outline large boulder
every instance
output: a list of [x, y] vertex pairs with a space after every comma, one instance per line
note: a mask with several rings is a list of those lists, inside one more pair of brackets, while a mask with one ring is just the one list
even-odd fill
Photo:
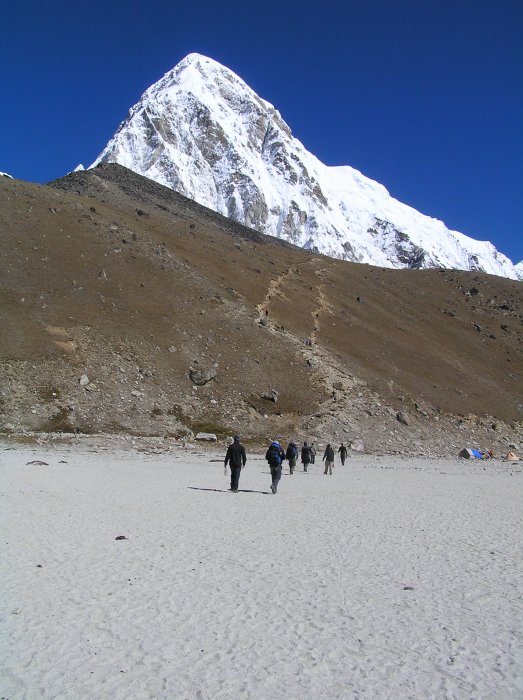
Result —
[[190, 367], [189, 372], [189, 377], [193, 384], [198, 386], [202, 386], [211, 380], [216, 376], [217, 372], [216, 368], [204, 369]]
[[406, 412], [402, 411], [398, 411], [396, 415], [397, 420], [402, 424], [406, 426], [409, 426], [411, 421], [410, 422], [410, 418]]
[[201, 432], [196, 434], [194, 439], [196, 440], [213, 442], [217, 441], [217, 436], [213, 433], [209, 433]]

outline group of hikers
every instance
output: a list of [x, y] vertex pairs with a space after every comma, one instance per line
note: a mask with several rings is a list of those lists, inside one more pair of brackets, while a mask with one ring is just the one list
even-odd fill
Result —
[[[284, 460], [288, 460], [290, 476], [294, 474], [299, 454], [304, 472], [308, 472], [308, 466], [315, 463], [316, 449], [314, 443], [310, 444], [304, 442], [301, 448], [301, 455], [295, 442], [291, 440], [285, 451], [279, 442], [275, 440], [270, 445], [265, 455], [271, 471], [272, 482], [270, 487], [273, 494], [277, 493], [278, 484], [282, 474], [282, 465]], [[241, 469], [245, 466], [247, 460], [246, 452], [239, 435], [235, 435], [227, 450], [224, 463], [225, 471], [230, 467], [231, 479], [230, 491], [237, 493]], [[324, 474], [332, 475], [334, 467], [335, 452], [330, 442], [325, 449], [322, 461], [324, 461]], [[340, 456], [341, 463], [344, 465], [349, 450], [342, 442], [337, 451]]]

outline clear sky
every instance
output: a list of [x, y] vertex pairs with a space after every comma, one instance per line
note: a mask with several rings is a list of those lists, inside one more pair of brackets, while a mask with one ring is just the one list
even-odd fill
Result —
[[327, 165], [351, 165], [385, 186], [394, 197], [476, 239], [489, 240], [516, 263], [523, 259], [523, 0], [197, 0], [86, 0], [20, 0], [0, 3], [0, 169], [22, 179], [43, 183], [67, 173], [79, 163], [92, 164], [140, 94], [191, 51], [207, 55], [232, 69], [261, 96], [275, 105], [303, 145]]

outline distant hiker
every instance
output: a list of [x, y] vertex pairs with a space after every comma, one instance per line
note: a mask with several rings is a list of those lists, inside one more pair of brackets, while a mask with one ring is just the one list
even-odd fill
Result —
[[278, 441], [273, 441], [267, 451], [265, 457], [269, 464], [271, 472], [272, 482], [270, 487], [273, 494], [276, 495], [279, 481], [281, 477], [282, 469], [282, 462], [285, 458], [285, 454]]
[[286, 458], [289, 463], [290, 474], [292, 475], [296, 466], [296, 462], [298, 455], [298, 450], [296, 445], [294, 441], [290, 441], [286, 451]]
[[334, 467], [334, 451], [331, 445], [327, 444], [323, 458], [325, 462], [325, 467], [324, 472], [325, 476], [328, 472], [332, 476], [332, 471]]
[[307, 472], [308, 466], [309, 465], [311, 461], [310, 448], [307, 442], [304, 442], [301, 451], [301, 461], [303, 465], [304, 471], [305, 472]]
[[347, 457], [347, 448], [342, 442], [340, 447], [338, 448], [338, 452], [340, 455], [341, 462], [342, 466], [344, 465], [346, 457]]
[[310, 459], [310, 463], [313, 464], [315, 463], [316, 448], [314, 443], [310, 443], [312, 444], [309, 446]]
[[229, 463], [231, 472], [231, 485], [230, 490], [235, 493], [238, 493], [238, 488], [241, 469], [246, 465], [246, 454], [244, 446], [240, 442], [240, 436], [235, 435], [233, 439], [233, 443], [229, 445], [225, 458], [224, 465], [226, 468]]

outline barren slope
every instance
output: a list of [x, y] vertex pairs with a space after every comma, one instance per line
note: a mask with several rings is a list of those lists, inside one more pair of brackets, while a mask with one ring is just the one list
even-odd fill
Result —
[[[447, 271], [397, 271], [338, 261], [306, 252], [242, 227], [118, 165], [103, 165], [91, 171], [75, 173], [46, 187], [0, 178], [0, 231], [2, 238], [0, 313], [3, 331], [0, 339], [1, 425], [11, 424], [17, 429], [79, 429], [85, 431], [119, 430], [162, 435], [207, 427], [224, 435], [237, 430], [255, 439], [274, 435], [364, 440], [368, 449], [422, 451], [428, 443], [440, 454], [470, 440], [486, 447], [518, 443], [522, 416], [521, 283], [487, 275]], [[215, 371], [216, 377], [198, 387], [189, 378], [189, 368]], [[271, 388], [279, 392], [276, 404], [260, 396]], [[398, 410], [406, 414], [409, 426], [397, 421]], [[84, 373], [90, 384], [79, 384]]]

